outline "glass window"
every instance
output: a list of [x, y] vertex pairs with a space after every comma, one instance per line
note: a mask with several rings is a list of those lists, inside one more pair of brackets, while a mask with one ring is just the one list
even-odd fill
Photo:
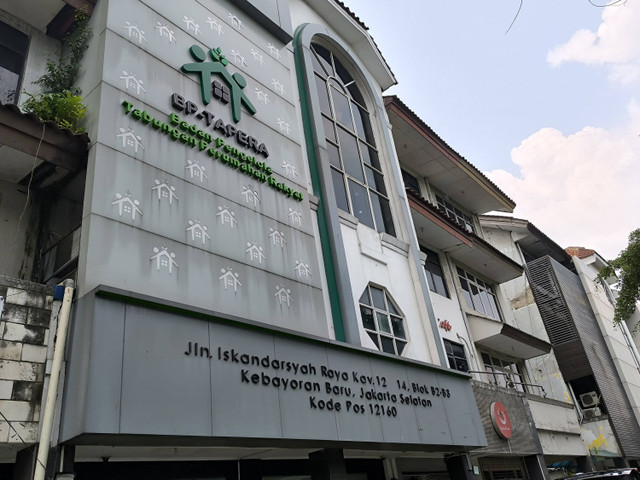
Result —
[[[318, 44], [311, 44], [312, 58], [323, 123], [326, 138], [333, 143], [329, 147], [334, 187], [336, 191], [338, 207], [354, 215], [364, 224], [381, 232], [385, 232], [395, 236], [389, 201], [372, 132], [369, 113], [366, 109], [361, 91], [346, 67], [332, 52]], [[343, 176], [342, 182], [338, 182], [337, 176]]]
[[466, 357], [463, 345], [456, 343], [450, 341], [445, 339], [444, 342], [445, 350], [450, 368], [461, 371], [465, 372], [469, 371], [468, 363]]
[[18, 99], [21, 80], [28, 48], [29, 39], [27, 35], [12, 27], [0, 21], [0, 101], [4, 104], [16, 104]]
[[387, 292], [381, 288], [369, 285], [362, 294], [359, 300], [362, 323], [367, 333], [374, 342], [379, 350], [384, 352], [398, 355], [402, 355], [407, 342], [406, 332], [404, 320], [395, 304]]
[[436, 193], [436, 199], [438, 207], [452, 220], [465, 230], [471, 233], [476, 233], [475, 227], [471, 216]]
[[401, 170], [402, 176], [404, 183], [405, 187], [419, 194], [420, 193], [420, 189], [418, 179], [404, 170]]
[[458, 267], [457, 270], [461, 288], [468, 308], [472, 309], [496, 320], [501, 320], [497, 299], [493, 287]]
[[482, 357], [487, 375], [487, 379], [489, 383], [511, 388], [523, 392], [525, 391], [525, 381], [518, 363], [513, 361], [493, 356], [486, 353], [482, 353]]
[[422, 250], [427, 256], [425, 263], [425, 271], [429, 287], [431, 291], [446, 297], [449, 297], [448, 290], [446, 285], [442, 268], [439, 259], [438, 254], [423, 247]]

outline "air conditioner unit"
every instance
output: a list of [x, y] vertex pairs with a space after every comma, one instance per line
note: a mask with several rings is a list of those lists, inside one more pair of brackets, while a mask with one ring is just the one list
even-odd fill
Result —
[[598, 394], [594, 391], [590, 392], [588, 392], [580, 395], [580, 400], [582, 404], [585, 408], [594, 407], [598, 405], [600, 400]]

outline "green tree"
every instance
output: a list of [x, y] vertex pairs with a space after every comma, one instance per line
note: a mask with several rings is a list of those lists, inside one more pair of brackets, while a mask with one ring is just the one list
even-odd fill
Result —
[[601, 270], [598, 275], [599, 279], [605, 279], [613, 276], [617, 276], [619, 281], [619, 295], [616, 302], [614, 317], [614, 323], [617, 324], [626, 320], [634, 313], [636, 307], [636, 303], [640, 298], [640, 229], [636, 229], [630, 233], [628, 246], [622, 250], [616, 259], [610, 261], [608, 265]]

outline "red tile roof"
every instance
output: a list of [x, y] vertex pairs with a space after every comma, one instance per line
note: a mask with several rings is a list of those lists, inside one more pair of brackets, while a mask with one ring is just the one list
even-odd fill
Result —
[[585, 247], [571, 246], [573, 247], [568, 247], [564, 250], [571, 256], [575, 256], [581, 259], [588, 257], [596, 253], [595, 250], [589, 249], [583, 248]]

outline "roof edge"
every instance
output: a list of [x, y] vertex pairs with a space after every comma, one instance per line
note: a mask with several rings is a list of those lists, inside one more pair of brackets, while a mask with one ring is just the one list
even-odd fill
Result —
[[386, 108], [395, 108], [400, 112], [409, 117], [420, 129], [422, 134], [436, 142], [445, 150], [449, 153], [454, 160], [458, 162], [463, 169], [467, 170], [469, 176], [474, 177], [478, 184], [481, 184], [486, 190], [494, 195], [496, 199], [512, 212], [516, 205], [516, 203], [482, 172], [470, 162], [456, 151], [447, 143], [425, 122], [396, 95], [383, 96], [384, 103]]

